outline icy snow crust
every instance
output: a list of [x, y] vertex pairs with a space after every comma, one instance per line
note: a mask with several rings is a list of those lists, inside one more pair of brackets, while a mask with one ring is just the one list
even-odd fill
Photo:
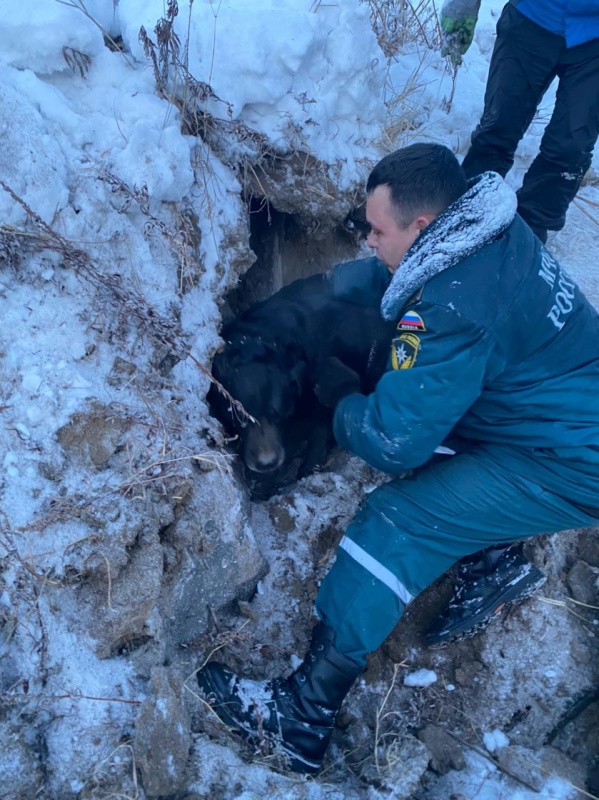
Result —
[[[596, 626], [538, 598], [474, 641], [437, 651], [420, 646], [425, 617], [435, 612], [439, 586], [417, 602], [352, 693], [323, 777], [309, 782], [270, 770], [258, 754], [223, 734], [198, 696], [194, 674], [207, 657], [219, 657], [250, 678], [263, 679], [289, 672], [303, 654], [313, 622], [313, 598], [344, 529], [361, 501], [385, 477], [342, 455], [326, 470], [264, 504], [250, 505], [205, 404], [210, 360], [218, 345], [223, 297], [252, 265], [248, 211], [242, 196], [251, 177], [266, 185], [273, 152], [282, 157], [284, 179], [279, 194], [299, 216], [309, 208], [315, 235], [332, 202], [339, 223], [361, 193], [368, 169], [387, 147], [399, 146], [383, 128], [400, 110], [384, 106], [409, 86], [409, 139], [444, 141], [463, 156], [471, 127], [480, 112], [498, 2], [485, 2], [475, 40], [457, 77], [451, 113], [442, 105], [451, 93], [451, 75], [437, 49], [406, 37], [393, 59], [386, 59], [370, 26], [367, 3], [182, 1], [174, 25], [193, 76], [214, 90], [203, 110], [231, 126], [208, 141], [181, 131], [181, 112], [157, 93], [155, 75], [138, 40], [141, 25], [152, 39], [166, 5], [159, 0], [69, 3], [25, 1], [3, 5], [0, 32], [0, 251], [0, 436], [3, 470], [0, 485], [0, 782], [5, 800], [181, 796], [242, 800], [269, 795], [280, 800], [407, 798], [445, 800], [451, 793], [484, 800], [544, 798], [567, 799], [584, 779], [568, 761], [539, 774], [535, 793], [465, 746], [465, 769], [440, 776], [427, 769], [431, 753], [413, 732], [436, 722], [484, 752], [484, 733], [499, 731], [516, 747], [532, 762], [573, 699], [597, 683]], [[599, 296], [596, 225], [590, 217], [599, 194], [591, 181], [571, 211], [566, 229], [549, 241], [556, 255], [596, 301]], [[571, 591], [573, 563], [586, 578], [579, 591], [597, 590], [589, 540], [576, 531], [567, 537], [540, 538], [532, 554], [549, 576], [546, 595], [562, 602]], [[515, 188], [540, 139], [542, 125], [534, 123], [506, 185]], [[424, 669], [439, 676], [435, 684], [404, 687], [403, 677]], [[582, 746], [568, 727], [555, 741], [573, 759]], [[396, 285], [388, 302], [398, 303], [407, 289]], [[426, 279], [415, 259], [413, 274]]]

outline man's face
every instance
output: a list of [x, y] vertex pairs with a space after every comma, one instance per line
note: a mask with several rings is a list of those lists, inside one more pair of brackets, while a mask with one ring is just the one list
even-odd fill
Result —
[[419, 216], [415, 219], [405, 228], [401, 227], [396, 218], [391, 201], [390, 190], [387, 185], [379, 185], [368, 195], [366, 205], [366, 218], [371, 228], [367, 241], [367, 245], [375, 250], [377, 256], [388, 268], [391, 273], [395, 272], [402, 258], [423, 229], [432, 219], [425, 216]]

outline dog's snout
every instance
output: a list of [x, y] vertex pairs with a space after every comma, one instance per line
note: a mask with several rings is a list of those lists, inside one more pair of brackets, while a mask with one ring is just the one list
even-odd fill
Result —
[[277, 427], [263, 420], [260, 424], [252, 425], [246, 437], [244, 452], [244, 461], [250, 470], [261, 473], [273, 472], [281, 466], [285, 459], [285, 451], [281, 441], [280, 433]]
[[254, 458], [250, 459], [252, 463], [247, 465], [254, 471], [266, 473], [274, 471], [280, 467], [284, 460], [284, 453], [279, 453], [273, 450], [267, 450], [256, 453]]

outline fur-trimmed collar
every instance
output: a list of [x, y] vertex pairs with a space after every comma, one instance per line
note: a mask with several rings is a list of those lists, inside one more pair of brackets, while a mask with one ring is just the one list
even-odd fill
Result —
[[508, 227], [516, 215], [517, 201], [515, 193], [496, 172], [486, 172], [471, 181], [468, 190], [436, 218], [423, 232], [407, 251], [382, 298], [381, 309], [383, 317], [389, 321], [399, 317], [406, 300], [431, 278], [469, 256], [494, 239]]

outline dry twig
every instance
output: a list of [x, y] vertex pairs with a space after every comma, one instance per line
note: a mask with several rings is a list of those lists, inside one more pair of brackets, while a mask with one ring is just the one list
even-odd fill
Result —
[[141, 293], [131, 285], [119, 274], [104, 274], [95, 265], [86, 251], [76, 247], [52, 228], [17, 195], [4, 181], [0, 180], [0, 185], [26, 212], [37, 230], [33, 233], [19, 230], [10, 226], [0, 225], [0, 244], [6, 236], [36, 251], [50, 250], [60, 255], [65, 266], [73, 269], [75, 273], [81, 275], [95, 287], [104, 290], [126, 318], [136, 319], [142, 330], [162, 346], [166, 346], [173, 356], [179, 361], [189, 358], [203, 374], [207, 376], [240, 414], [251, 421], [256, 422], [246, 411], [241, 403], [231, 396], [227, 391], [191, 353], [189, 345], [177, 330], [176, 324], [164, 316], [148, 303]]

